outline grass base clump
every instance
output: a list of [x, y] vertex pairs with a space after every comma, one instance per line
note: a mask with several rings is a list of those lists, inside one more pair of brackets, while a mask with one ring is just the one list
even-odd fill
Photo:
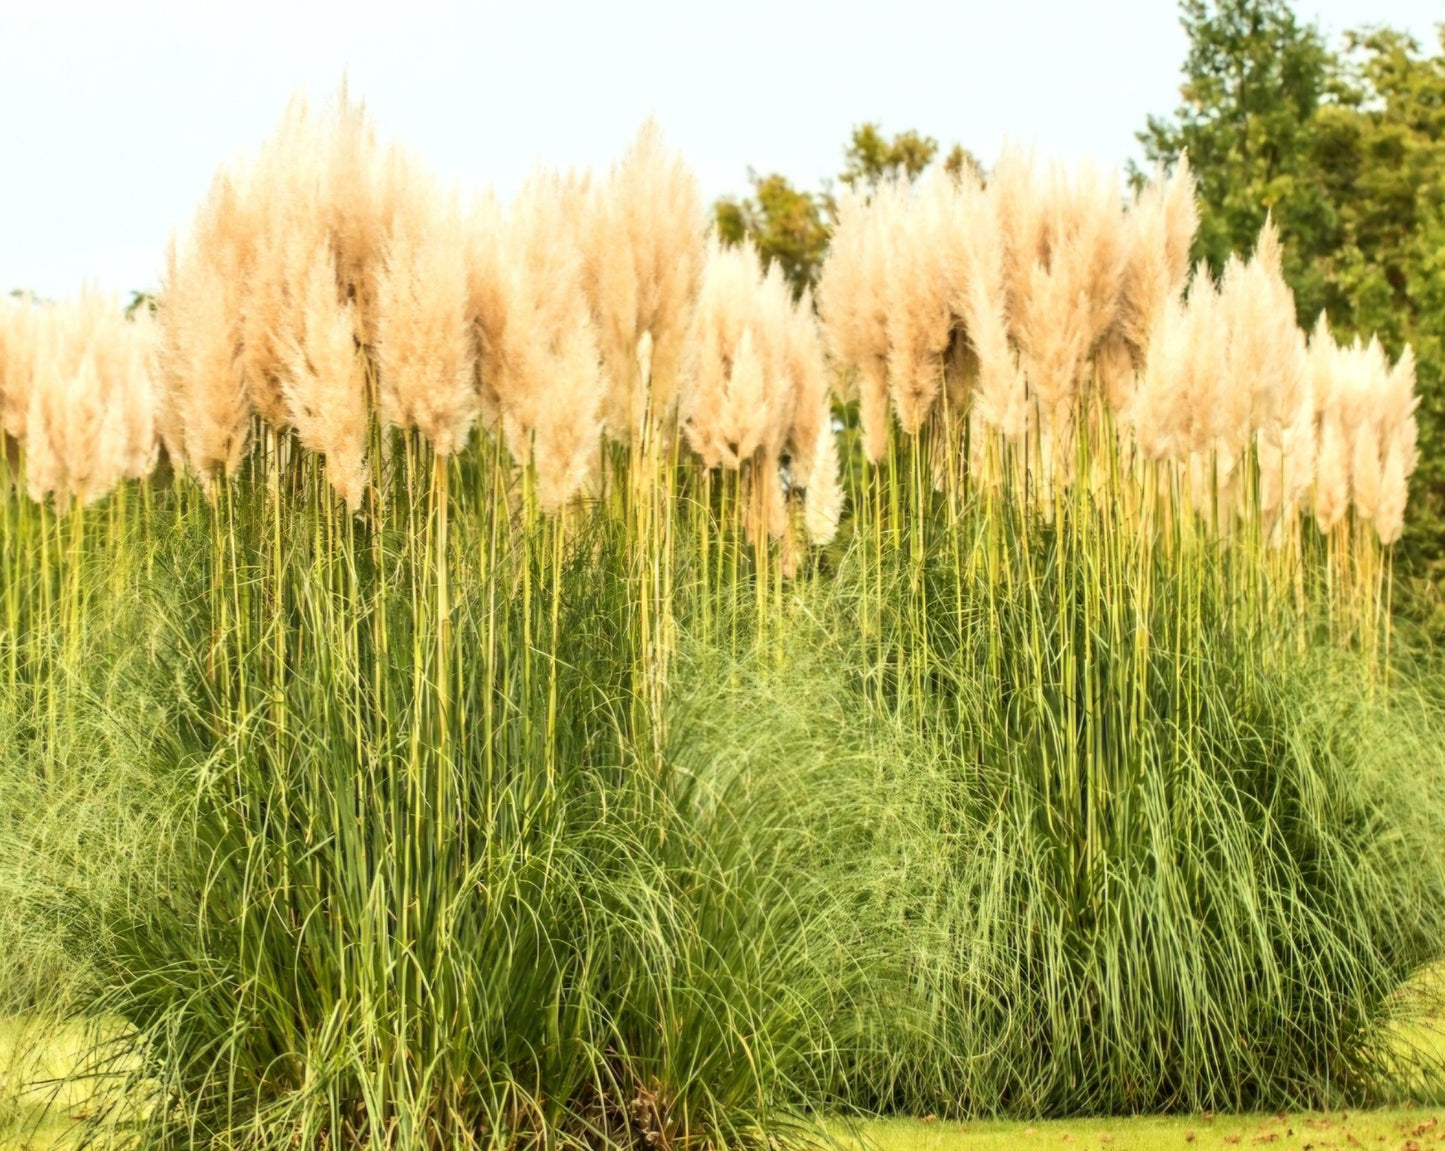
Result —
[[[859, 1059], [842, 1091], [854, 1105], [901, 1112], [1056, 1114], [1283, 1107], [1370, 1096], [1400, 1053], [1381, 1038], [1405, 982], [1440, 954], [1445, 932], [1445, 877], [1440, 856], [1445, 793], [1439, 707], [1400, 672], [1387, 687], [1366, 655], [1310, 648], [1264, 581], [1249, 583], [1261, 552], [1118, 532], [1115, 509], [1101, 512], [1086, 494], [1035, 518], [983, 495], [963, 511], [953, 531], [961, 554], [930, 561], [905, 548], [860, 548], [869, 572], [827, 593], [827, 633], [855, 637], [838, 658], [875, 711], [911, 731], [924, 753], [901, 762], [859, 801], [870, 812], [854, 853], [839, 853], [830, 865], [859, 876], [861, 936], [893, 939], [893, 985], [876, 1018], [875, 1056]], [[1436, 1064], [1427, 1042], [1404, 1057]]]

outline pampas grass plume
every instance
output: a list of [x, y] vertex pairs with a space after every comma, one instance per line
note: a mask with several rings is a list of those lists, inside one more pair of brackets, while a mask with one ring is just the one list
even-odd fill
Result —
[[[444, 195], [428, 176], [413, 166], [405, 206], [390, 237], [376, 284], [375, 333], [380, 416], [388, 426], [419, 429], [440, 456], [448, 456], [465, 446], [480, 404], [474, 384], [475, 346], [469, 308], [470, 291], [465, 233], [457, 197]], [[357, 327], [365, 332], [365, 319]]]
[[599, 468], [604, 388], [596, 331], [583, 285], [582, 212], [590, 192], [587, 178], [539, 170], [526, 181], [506, 214], [494, 276], [504, 312], [495, 387], [509, 449], [519, 461], [531, 460], [536, 472], [538, 501], [544, 512], [558, 509], [595, 476]]
[[943, 355], [948, 348], [953, 322], [950, 301], [953, 277], [949, 265], [953, 235], [957, 230], [957, 187], [951, 175], [940, 170], [925, 178], [914, 196], [902, 177], [878, 188], [871, 210], [880, 214], [887, 242], [884, 289], [890, 394], [903, 433], [914, 436], [926, 420], [942, 385]]
[[887, 364], [889, 349], [887, 299], [887, 209], [878, 209], [860, 188], [849, 188], [838, 198], [836, 222], [829, 252], [820, 272], [817, 301], [829, 353], [844, 372], [842, 391], [845, 398], [859, 398], [864, 448], [868, 460], [877, 461], [886, 453], [890, 426]]
[[295, 287], [301, 314], [300, 329], [291, 337], [281, 384], [288, 422], [294, 427], [303, 446], [324, 454], [328, 481], [352, 513], [359, 511], [366, 484], [365, 458], [368, 424], [368, 411], [364, 365], [354, 337], [355, 324], [352, 302], [339, 303], [334, 259], [329, 246], [322, 241], [303, 264], [301, 280]]
[[246, 254], [230, 241], [211, 210], [224, 217], [232, 193], [223, 175], [202, 213], [201, 225], [184, 250], [173, 245], [156, 315], [161, 329], [161, 364], [163, 381], [162, 434], [173, 463], [184, 465], [204, 480], [218, 473], [234, 474], [249, 444], [251, 409], [242, 360], [240, 293]]
[[[667, 148], [656, 121], [647, 120], [622, 159], [588, 197], [583, 235], [585, 288], [595, 322], [606, 388], [604, 423], [609, 436], [626, 441], [639, 432], [646, 411], [659, 423], [669, 419], [675, 408], [681, 366], [706, 254], [706, 217], [697, 178], [678, 155]], [[648, 372], [640, 373], [638, 351], [644, 337], [651, 342]]]
[[35, 365], [37, 332], [37, 308], [28, 296], [0, 298], [0, 433], [22, 442], [25, 437], [25, 427]]

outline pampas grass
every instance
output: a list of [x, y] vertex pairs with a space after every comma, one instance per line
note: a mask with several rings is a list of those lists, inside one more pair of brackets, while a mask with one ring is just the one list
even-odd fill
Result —
[[455, 196], [445, 196], [419, 175], [408, 181], [407, 209], [399, 213], [386, 244], [381, 266], [375, 277], [375, 302], [365, 306], [354, 288], [346, 293], [361, 341], [374, 344], [378, 377], [378, 412], [385, 426], [419, 430], [439, 456], [448, 456], [465, 447], [479, 409], [475, 384], [476, 353], [469, 313], [469, 287], [464, 219]]
[[596, 330], [606, 386], [603, 423], [609, 435], [625, 442], [639, 435], [646, 419], [666, 423], [674, 417], [684, 357], [705, 256], [706, 221], [697, 179], [678, 155], [669, 151], [655, 122], [647, 121], [620, 162], [591, 189], [582, 212], [583, 283]]
[[284, 424], [295, 428], [301, 446], [324, 455], [329, 483], [351, 512], [359, 511], [367, 479], [365, 457], [370, 419], [364, 361], [356, 344], [352, 302], [338, 303], [335, 267], [329, 246], [317, 246], [307, 261], [297, 294], [301, 312], [301, 330], [291, 338], [281, 370], [280, 387], [285, 413]]
[[504, 437], [514, 456], [535, 469], [538, 501], [545, 511], [556, 511], [585, 486], [594, 483], [599, 473], [603, 407], [607, 397], [597, 336], [583, 282], [584, 260], [581, 231], [589, 190], [581, 180], [540, 170], [532, 176], [503, 222], [495, 264], [505, 321], [497, 344], [496, 371], [491, 387], [497, 394]]
[[[696, 181], [649, 124], [607, 174], [535, 172], [509, 201], [445, 191], [416, 158], [384, 144], [346, 92], [329, 108], [295, 102], [255, 160], [229, 164], [170, 253], [156, 320], [123, 321], [113, 300], [0, 307], [0, 416], [9, 438], [0, 485], [0, 682], [45, 748], [86, 722], [81, 674], [131, 611], [165, 617], [137, 630], [175, 698], [154, 769], [191, 798], [165, 825], [169, 850], [96, 927], [124, 1064], [132, 1091], [157, 1093], [142, 1138], [288, 1146], [768, 1146], [815, 1106], [1068, 1109], [1292, 1102], [1368, 1094], [1378, 1015], [1411, 966], [1435, 955], [1444, 897], [1403, 788], [1358, 745], [1318, 718], [1347, 681], [1378, 731], [1429, 739], [1391, 726], [1390, 562], [1417, 457], [1413, 360], [1298, 332], [1273, 229], [1215, 279], [1186, 265], [1197, 213], [1186, 168], [1126, 199], [1113, 173], [1043, 166], [1012, 148], [988, 176], [937, 174], [843, 193], [815, 308], [751, 247], [706, 239]], [[691, 704], [720, 693], [735, 719], [768, 727], [777, 683], [806, 683], [817, 656], [847, 720], [809, 720], [832, 774], [786, 773], [735, 748], [690, 757]], [[882, 732], [898, 737], [883, 768], [826, 753]], [[1278, 842], [1305, 825], [1318, 866]], [[879, 827], [909, 827], [907, 843], [879, 842]]]

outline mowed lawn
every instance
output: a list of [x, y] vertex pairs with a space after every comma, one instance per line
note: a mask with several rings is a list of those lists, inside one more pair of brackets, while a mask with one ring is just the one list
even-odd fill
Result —
[[987, 1121], [966, 1123], [884, 1120], [862, 1124], [850, 1138], [836, 1125], [832, 1128], [848, 1151], [999, 1151], [1036, 1148], [1054, 1151], [1145, 1151], [1272, 1147], [1281, 1148], [1384, 1148], [1417, 1151], [1430, 1146], [1445, 1146], [1445, 1110], [1393, 1109], [1374, 1111], [1257, 1115], [1141, 1117], [1052, 1121]]
[[[828, 1126], [844, 1151], [1005, 1151], [1049, 1148], [1058, 1151], [1189, 1151], [1272, 1146], [1279, 1149], [1376, 1148], [1410, 1151], [1445, 1145], [1444, 1111], [1425, 1109], [1395, 1109], [1375, 1111], [1257, 1115], [1142, 1117], [1055, 1121], [986, 1121], [966, 1123], [894, 1119], [852, 1124], [832, 1123]], [[39, 1126], [12, 1122], [0, 1134], [0, 1151], [39, 1151], [76, 1145], [79, 1124], [61, 1109]]]

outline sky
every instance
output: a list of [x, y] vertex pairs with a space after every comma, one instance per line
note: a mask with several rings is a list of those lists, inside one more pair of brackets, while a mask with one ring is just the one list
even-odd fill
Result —
[[[960, 141], [988, 164], [1007, 138], [1036, 145], [1043, 155], [1119, 163], [1140, 154], [1134, 136], [1149, 115], [1174, 109], [1186, 45], [1174, 0], [795, 0], [741, 0], [707, 5], [671, 0], [533, 0], [523, 3], [374, 0], [230, 0], [140, 0], [134, 3], [0, 2], [0, 291], [21, 286], [51, 297], [71, 294], [86, 282], [119, 292], [155, 286], [167, 238], [190, 219], [219, 163], [255, 152], [298, 87], [324, 99], [344, 76], [371, 111], [383, 139], [407, 143], [448, 180], [510, 194], [533, 165], [606, 166], [651, 114], [696, 169], [706, 197], [745, 192], [749, 167], [813, 187], [839, 170], [850, 129], [871, 119], [889, 133], [912, 127], [949, 145]], [[1295, 11], [1330, 35], [1373, 21], [1404, 28], [1432, 46], [1445, 16], [1445, 0], [1296, 0]]]

